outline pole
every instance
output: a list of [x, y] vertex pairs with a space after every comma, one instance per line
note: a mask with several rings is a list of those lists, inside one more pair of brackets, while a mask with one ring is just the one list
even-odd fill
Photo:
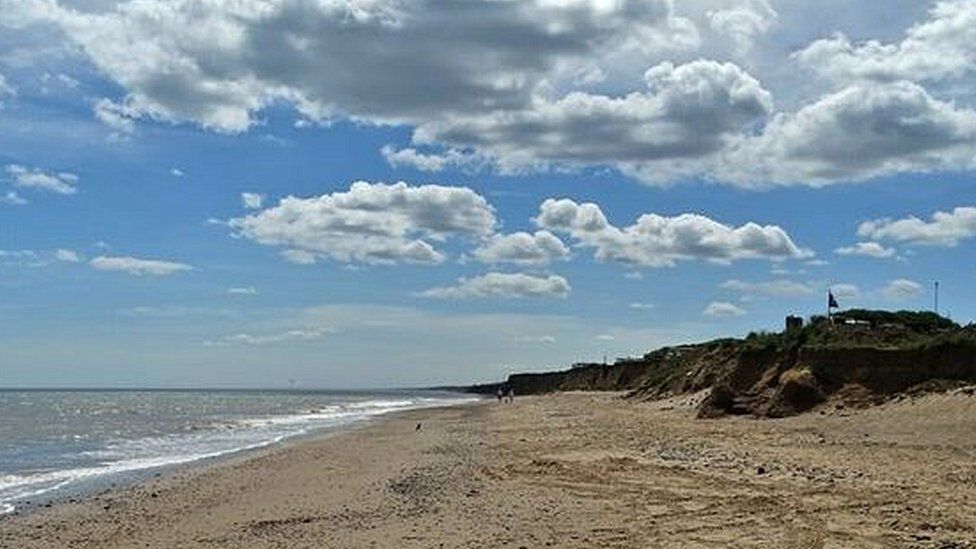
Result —
[[934, 285], [934, 305], [935, 313], [939, 315], [939, 282], [935, 280]]

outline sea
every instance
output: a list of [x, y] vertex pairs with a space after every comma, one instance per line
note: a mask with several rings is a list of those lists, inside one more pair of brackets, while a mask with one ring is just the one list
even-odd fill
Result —
[[226, 457], [302, 437], [348, 428], [395, 411], [454, 405], [477, 400], [469, 395], [432, 391], [396, 391], [362, 392], [339, 391], [159, 390], [0, 390], [0, 516], [63, 498], [72, 497], [155, 474], [165, 468]]

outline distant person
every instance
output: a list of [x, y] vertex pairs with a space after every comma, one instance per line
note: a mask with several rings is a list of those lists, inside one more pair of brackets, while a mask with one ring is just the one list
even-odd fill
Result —
[[514, 402], [515, 393], [513, 387], [509, 387], [507, 395], [509, 404]]
[[502, 402], [503, 398], [503, 391], [501, 387], [499, 387], [496, 392], [496, 394], [498, 402]]

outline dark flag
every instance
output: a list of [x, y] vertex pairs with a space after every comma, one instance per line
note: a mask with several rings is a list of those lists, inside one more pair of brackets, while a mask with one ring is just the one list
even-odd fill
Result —
[[832, 293], [828, 289], [828, 309], [835, 308], [839, 308], [839, 306], [835, 298]]

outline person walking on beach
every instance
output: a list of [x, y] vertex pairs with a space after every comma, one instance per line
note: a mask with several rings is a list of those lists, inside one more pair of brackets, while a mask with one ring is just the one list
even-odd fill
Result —
[[509, 403], [513, 403], [514, 401], [515, 394], [514, 389], [513, 387], [509, 387], [507, 395], [508, 401]]
[[502, 402], [503, 398], [503, 391], [501, 387], [499, 387], [496, 392], [496, 394], [498, 402]]

